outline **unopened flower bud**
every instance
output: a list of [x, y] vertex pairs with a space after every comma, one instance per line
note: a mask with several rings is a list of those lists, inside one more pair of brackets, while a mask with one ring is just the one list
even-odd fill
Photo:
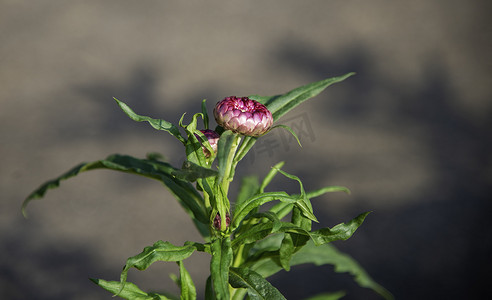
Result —
[[[220, 135], [214, 131], [212, 130], [207, 129], [205, 130], [200, 130], [200, 132], [204, 134], [208, 141], [214, 152], [215, 154], [217, 151], [217, 146]], [[207, 158], [211, 156], [212, 155], [208, 149], [202, 144], [202, 149], [204, 154]], [[197, 138], [200, 142], [200, 139], [198, 135], [196, 135]]]
[[214, 111], [214, 116], [218, 124], [226, 130], [230, 130], [234, 132], [249, 136], [259, 136], [267, 132], [273, 124], [273, 118], [271, 112], [266, 107], [266, 106], [254, 100], [252, 100], [247, 97], [240, 98], [233, 96], [224, 99], [216, 104]]
[[[213, 224], [213, 225], [216, 230], [220, 230], [221, 228], [221, 218], [219, 213], [217, 213], [214, 219]], [[230, 217], [229, 213], [226, 213], [226, 228], [229, 227], [230, 223]]]

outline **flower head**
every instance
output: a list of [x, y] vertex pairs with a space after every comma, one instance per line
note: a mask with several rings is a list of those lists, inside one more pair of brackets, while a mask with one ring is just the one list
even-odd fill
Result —
[[[209, 143], [215, 153], [217, 152], [217, 146], [220, 135], [214, 131], [212, 130], [207, 129], [205, 130], [200, 130], [201, 134], [202, 132], [208, 140]], [[210, 157], [212, 155], [208, 149], [202, 144], [202, 149], [206, 158]], [[199, 141], [200, 141], [199, 135], [195, 135]]]
[[259, 136], [267, 132], [271, 127], [273, 123], [273, 118], [271, 112], [266, 107], [266, 106], [254, 100], [252, 100], [247, 97], [240, 98], [233, 96], [224, 99], [216, 104], [214, 111], [214, 116], [218, 124], [227, 130], [249, 136]]
[[[219, 213], [217, 213], [214, 219], [213, 224], [213, 225], [216, 230], [220, 230], [221, 228], [221, 217]], [[226, 213], [226, 228], [229, 227], [231, 219], [229, 213]]]

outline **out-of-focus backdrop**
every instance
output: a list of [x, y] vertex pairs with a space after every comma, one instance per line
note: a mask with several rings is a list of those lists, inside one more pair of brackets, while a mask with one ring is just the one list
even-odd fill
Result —
[[[184, 156], [180, 143], [166, 133], [153, 130], [148, 124], [133, 122], [121, 112], [111, 97], [127, 102], [136, 112], [177, 123], [183, 111], [191, 115], [200, 110], [201, 99], [207, 98], [210, 113], [215, 102], [228, 95], [274, 95], [317, 80], [356, 71], [357, 75], [331, 87], [279, 121], [290, 126], [301, 135], [302, 149], [281, 130], [272, 131], [241, 164], [239, 174], [264, 173], [279, 160], [286, 160], [285, 171], [300, 176], [308, 190], [328, 185], [345, 185], [353, 194], [328, 194], [313, 201], [322, 226], [331, 226], [348, 220], [365, 211], [374, 211], [350, 240], [335, 244], [358, 260], [369, 273], [399, 299], [473, 299], [490, 292], [488, 281], [492, 253], [490, 196], [492, 177], [491, 147], [492, 111], [492, 34], [490, 1], [159, 1], [46, 1], [4, 0], [0, 2], [0, 299], [111, 299], [111, 295], [87, 280], [88, 276], [116, 281], [125, 260], [160, 239], [177, 244], [200, 238], [186, 215], [163, 186], [147, 179], [106, 171], [87, 172], [65, 183], [28, 207], [29, 219], [24, 219], [19, 210], [24, 197], [45, 181], [61, 174], [79, 162], [97, 160], [115, 152], [142, 157], [149, 152], [162, 152], [173, 165], [180, 166]], [[347, 290], [346, 299], [379, 299], [377, 295], [352, 283], [349, 274], [334, 274], [332, 268], [304, 265], [273, 277], [271, 281], [289, 299], [301, 299], [321, 292]], [[145, 271], [130, 270], [129, 279], [145, 289], [178, 291], [166, 273], [179, 271], [174, 263], [156, 263]], [[209, 263], [207, 255], [197, 254], [185, 263], [202, 295]], [[297, 192], [297, 185], [278, 177], [271, 190], [288, 186], [288, 192]]]

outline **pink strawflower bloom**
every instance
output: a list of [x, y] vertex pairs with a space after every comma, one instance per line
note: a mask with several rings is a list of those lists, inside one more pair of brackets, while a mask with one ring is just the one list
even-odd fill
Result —
[[[217, 151], [217, 147], [220, 136], [219, 134], [212, 130], [207, 129], [205, 130], [200, 130], [200, 132], [204, 134], [211, 146], [215, 154]], [[203, 145], [202, 146], [202, 147], [205, 157], [210, 157], [211, 155], [210, 151]], [[200, 139], [198, 135], [196, 135], [197, 138], [200, 142]]]
[[266, 106], [254, 100], [252, 100], [247, 97], [240, 98], [233, 96], [224, 99], [216, 104], [214, 111], [215, 118], [218, 124], [226, 130], [230, 130], [234, 132], [249, 136], [259, 136], [267, 132], [271, 127], [273, 123], [273, 118], [271, 112], [266, 107]]

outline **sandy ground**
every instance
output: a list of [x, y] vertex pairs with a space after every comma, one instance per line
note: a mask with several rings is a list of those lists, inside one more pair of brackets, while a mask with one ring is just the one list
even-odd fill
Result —
[[[200, 238], [180, 207], [159, 183], [129, 175], [100, 171], [82, 174], [28, 207], [29, 219], [23, 219], [19, 209], [24, 198], [41, 183], [56, 176], [80, 162], [100, 159], [115, 152], [143, 157], [148, 152], [162, 152], [172, 164], [179, 165], [183, 157], [182, 146], [169, 135], [128, 119], [117, 107], [111, 97], [125, 101], [139, 113], [177, 123], [183, 111], [192, 114], [200, 110], [201, 99], [208, 98], [209, 112], [216, 101], [231, 95], [276, 95], [307, 83], [353, 71], [358, 75], [330, 88], [280, 121], [299, 130], [303, 148], [276, 131], [240, 165], [239, 176], [256, 172], [263, 176], [276, 161], [287, 160], [285, 170], [302, 178], [307, 190], [329, 185], [343, 185], [352, 189], [352, 195], [332, 194], [317, 199], [314, 204], [322, 226], [332, 226], [352, 218], [364, 211], [374, 211], [352, 239], [335, 245], [358, 259], [371, 275], [400, 299], [476, 299], [489, 291], [485, 275], [489, 274], [492, 246], [489, 198], [492, 182], [491, 139], [492, 83], [492, 27], [489, 19], [490, 1], [172, 1], [44, 1], [6, 0], [0, 1], [0, 299], [111, 299], [111, 295], [88, 281], [88, 276], [116, 280], [126, 259], [161, 238], [176, 244]], [[271, 279], [288, 299], [301, 299], [321, 292], [347, 290], [346, 299], [380, 299], [370, 291], [354, 285], [348, 275], [335, 275], [330, 267], [317, 268], [305, 265]], [[175, 264], [157, 263], [144, 272], [132, 270], [128, 279], [149, 290], [178, 291], [166, 273], [178, 271]], [[198, 254], [185, 263], [202, 294], [209, 262], [207, 256]], [[288, 186], [289, 192], [297, 192], [291, 182], [280, 179], [273, 183], [272, 190]]]

